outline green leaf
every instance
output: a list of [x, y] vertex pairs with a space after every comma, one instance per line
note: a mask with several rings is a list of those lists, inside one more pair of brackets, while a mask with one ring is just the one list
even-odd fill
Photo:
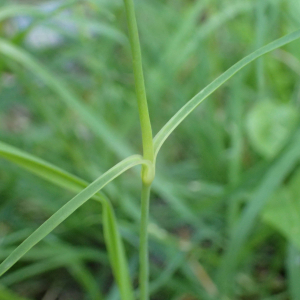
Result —
[[154, 143], [155, 155], [157, 155], [160, 149], [164, 142], [169, 136], [184, 119], [202, 102], [222, 85], [227, 81], [234, 75], [250, 63], [261, 56], [285, 45], [299, 38], [300, 38], [300, 29], [294, 32], [274, 41], [271, 43], [255, 51], [241, 60], [230, 68], [211, 83], [207, 86], [195, 96], [176, 113], [157, 134], [154, 139]]
[[134, 298], [133, 289], [131, 283], [129, 271], [125, 254], [125, 250], [118, 230], [117, 221], [112, 207], [109, 202], [105, 201], [103, 205], [103, 226], [105, 242], [109, 255], [110, 260], [115, 278], [120, 290], [120, 295], [123, 300], [133, 300]]
[[132, 167], [140, 164], [149, 165], [149, 163], [143, 159], [140, 155], [134, 155], [125, 159], [116, 165], [101, 176], [92, 183], [86, 188], [73, 198], [54, 214], [35, 231], [2, 262], [0, 266], [0, 275], [4, 274], [11, 267], [25, 254], [35, 245], [45, 237], [68, 217], [106, 185], [121, 174], [127, 170]]
[[257, 102], [249, 113], [247, 119], [247, 130], [251, 144], [256, 151], [267, 158], [272, 158], [281, 151], [283, 147], [286, 143], [297, 122], [298, 114], [296, 108], [289, 104], [279, 103], [267, 100]]
[[[4, 158], [9, 161], [14, 163], [48, 181], [66, 189], [77, 193], [81, 191], [88, 186], [88, 183], [81, 179], [51, 164], [41, 159], [27, 153], [14, 147], [0, 141], [0, 157]], [[106, 198], [105, 194], [99, 194], [101, 198]], [[100, 197], [98, 196], [94, 196], [94, 197]]]

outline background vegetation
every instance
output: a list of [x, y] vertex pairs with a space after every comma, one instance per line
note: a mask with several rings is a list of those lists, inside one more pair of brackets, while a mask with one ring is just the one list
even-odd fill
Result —
[[[300, 300], [300, 129], [299, 125], [300, 83], [300, 42], [296, 41], [256, 61], [233, 78], [205, 101], [171, 136], [159, 155], [151, 202], [150, 246], [151, 278], [150, 289], [153, 300], [235, 299]], [[125, 157], [142, 151], [127, 30], [122, 0], [48, 1], [35, 1], [28, 4], [2, 0], [0, 4], [0, 71], [0, 140], [49, 161], [90, 182]], [[220, 1], [142, 0], [136, 2], [151, 120], [155, 134], [174, 113], [194, 95], [237, 61], [257, 48], [299, 28], [300, 2], [296, 0]], [[104, 244], [101, 205], [89, 201], [32, 250], [0, 280], [0, 300], [67, 299], [119, 300]], [[36, 228], [74, 195], [38, 178], [0, 158], [0, 255], [1, 261]], [[132, 278], [137, 278], [140, 189], [137, 172], [130, 171], [104, 188], [115, 208], [130, 265]], [[66, 85], [80, 101], [80, 105], [62, 100], [52, 83], [46, 84], [41, 75], [45, 69]], [[8, 41], [22, 51], [16, 55], [10, 50], [8, 56], [3, 40]], [[28, 68], [28, 54], [38, 62], [36, 69]], [[95, 119], [88, 118], [83, 107], [94, 113]]]

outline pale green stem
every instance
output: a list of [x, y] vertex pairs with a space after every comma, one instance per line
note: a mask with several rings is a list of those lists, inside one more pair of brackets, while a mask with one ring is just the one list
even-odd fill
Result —
[[133, 0], [124, 0], [125, 7], [126, 11], [129, 34], [129, 38], [132, 52], [133, 68], [135, 80], [135, 84], [138, 106], [142, 135], [143, 146], [143, 150], [144, 158], [152, 162], [153, 162], [154, 158], [153, 141], [152, 131], [149, 114], [143, 73], [142, 60], [139, 38], [138, 30], [135, 13]]
[[139, 273], [140, 295], [140, 300], [149, 300], [149, 268], [148, 245], [148, 231], [149, 213], [149, 209], [150, 195], [151, 185], [143, 183], [142, 189], [141, 200], [141, 216], [140, 239], [140, 269]]
[[139, 283], [140, 289], [140, 300], [149, 300], [149, 269], [148, 246], [148, 233], [149, 207], [151, 184], [155, 175], [153, 138], [151, 124], [149, 114], [145, 87], [142, 63], [142, 59], [139, 38], [138, 30], [135, 13], [133, 0], [124, 0], [127, 18], [129, 33], [129, 38], [131, 47], [133, 64], [133, 68], [135, 80], [135, 85], [142, 134], [143, 154], [144, 159], [148, 160], [152, 163], [151, 167], [142, 167], [142, 179], [141, 212], [140, 243], [139, 253], [140, 257]]

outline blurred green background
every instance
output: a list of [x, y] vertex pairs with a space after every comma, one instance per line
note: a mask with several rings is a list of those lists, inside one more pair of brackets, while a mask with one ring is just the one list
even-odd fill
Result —
[[[300, 119], [299, 115], [300, 93], [300, 42], [296, 41], [271, 53], [247, 67], [207, 99], [171, 136], [162, 149], [157, 162], [157, 177], [154, 183], [151, 203], [150, 246], [151, 278], [150, 287], [152, 300], [238, 299], [245, 300], [300, 300]], [[3, 52], [4, 46], [0, 43], [0, 140], [44, 159], [90, 182], [128, 155], [141, 152], [141, 140], [125, 15], [122, 0], [22, 1], [0, 0], [0, 38], [23, 50], [75, 94], [81, 106], [61, 98], [38, 73], [29, 69], [24, 58], [17, 60]], [[296, 0], [222, 0], [141, 0], [136, 3], [150, 113], [155, 134], [177, 110], [198, 92], [233, 64], [256, 49], [300, 27], [300, 2]], [[88, 202], [34, 248], [18, 263], [0, 279], [0, 300], [80, 300], [118, 300], [119, 296], [108, 260], [102, 231], [101, 208], [98, 203]], [[0, 260], [2, 260], [36, 228], [74, 195], [56, 187], [0, 158]], [[140, 184], [137, 172], [129, 171], [104, 189], [114, 205], [125, 245], [133, 280], [137, 283]], [[86, 109], [95, 116], [92, 120], [85, 114]]]

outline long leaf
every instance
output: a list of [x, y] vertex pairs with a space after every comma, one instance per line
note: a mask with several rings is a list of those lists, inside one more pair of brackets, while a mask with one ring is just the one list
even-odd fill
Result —
[[[121, 292], [122, 297], [126, 297], [123, 299], [133, 299], [133, 292], [123, 245], [120, 235], [118, 231], [116, 219], [111, 205], [104, 194], [98, 193], [92, 197], [103, 204], [103, 222], [105, 239], [115, 277]], [[25, 152], [4, 143], [0, 142], [0, 156], [51, 182], [68, 190], [79, 192], [88, 186], [88, 183], [81, 179], [51, 164]]]
[[230, 68], [202, 90], [181, 108], [166, 124], [158, 133], [155, 137], [154, 141], [155, 155], [157, 155], [160, 149], [164, 142], [169, 136], [184, 119], [202, 102], [222, 85], [227, 81], [234, 75], [250, 63], [261, 56], [285, 45], [300, 38], [300, 29], [294, 32], [274, 41], [271, 43], [255, 51], [241, 60]]
[[35, 245], [45, 237], [68, 217], [76, 210], [93, 196], [101, 189], [115, 178], [130, 168], [137, 165], [142, 164], [148, 164], [140, 155], [135, 155], [127, 158], [116, 165], [101, 176], [92, 183], [86, 188], [73, 198], [54, 214], [35, 231], [19, 246], [10, 254], [8, 258], [3, 261], [0, 266], [0, 276], [6, 272], [10, 268], [25, 254]]
[[118, 229], [117, 225], [117, 221], [112, 207], [109, 202], [105, 201], [103, 207], [103, 226], [105, 242], [108, 252], [114, 275], [120, 290], [120, 295], [123, 300], [133, 300], [134, 298], [133, 289], [131, 283], [129, 271], [125, 255], [125, 251]]
[[[16, 148], [0, 141], [0, 157], [4, 158], [7, 160], [16, 164], [46, 180], [66, 189], [77, 193], [81, 191], [88, 186], [88, 183], [81, 179], [51, 164], [43, 160]], [[104, 194], [99, 193], [101, 198], [106, 198]], [[97, 198], [99, 196], [93, 196]]]

